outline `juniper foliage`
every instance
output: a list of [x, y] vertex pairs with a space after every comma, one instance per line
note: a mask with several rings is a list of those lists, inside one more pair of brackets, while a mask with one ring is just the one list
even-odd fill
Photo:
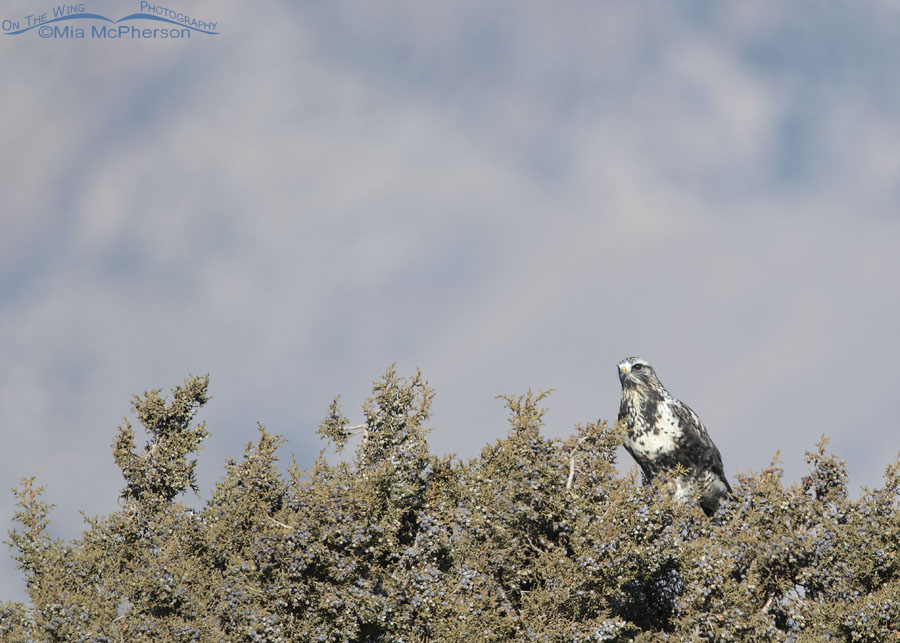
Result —
[[0, 641], [500, 641], [708, 640], [883, 641], [900, 637], [900, 461], [888, 466], [882, 487], [849, 497], [845, 464], [826, 451], [825, 439], [808, 456], [810, 472], [799, 484], [784, 485], [777, 459], [760, 473], [740, 476], [734, 495], [710, 521], [698, 507], [673, 504], [663, 479], [649, 487], [616, 472], [615, 454], [622, 434], [602, 421], [581, 426], [564, 442], [542, 437], [545, 391], [503, 398], [510, 417], [509, 436], [484, 447], [479, 457], [465, 462], [430, 454], [426, 440], [433, 392], [419, 372], [406, 379], [389, 367], [363, 406], [365, 424], [351, 428], [336, 398], [318, 432], [340, 450], [360, 433], [353, 459], [330, 465], [322, 452], [311, 469], [279, 468], [279, 450], [284, 440], [261, 427], [239, 461], [231, 459], [202, 512], [191, 511], [176, 499], [195, 484], [193, 456], [208, 433], [194, 416], [209, 399], [207, 377], [190, 377], [165, 400], [156, 390], [134, 400], [133, 409], [149, 440], [139, 453], [127, 420], [116, 434], [112, 451], [125, 479], [120, 512], [87, 519], [82, 538], [66, 543], [50, 536], [50, 510], [33, 479], [22, 480], [9, 544], [27, 583], [29, 603], [0, 603]]

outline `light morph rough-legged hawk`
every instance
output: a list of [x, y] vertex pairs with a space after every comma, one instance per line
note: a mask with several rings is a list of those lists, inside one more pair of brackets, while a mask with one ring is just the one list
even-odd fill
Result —
[[721, 498], [730, 495], [731, 488], [724, 474], [721, 456], [697, 414], [686, 405], [670, 395], [660, 382], [652, 366], [642, 357], [628, 357], [618, 364], [622, 393], [618, 420], [628, 430], [623, 444], [640, 466], [648, 482], [658, 473], [673, 470], [679, 465], [690, 472], [675, 479], [675, 498], [683, 502], [699, 499], [700, 506], [709, 517], [715, 512]]

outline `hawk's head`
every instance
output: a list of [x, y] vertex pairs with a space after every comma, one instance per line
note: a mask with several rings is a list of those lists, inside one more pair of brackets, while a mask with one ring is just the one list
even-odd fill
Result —
[[658, 390], [663, 388], [653, 368], [647, 360], [640, 357], [629, 357], [618, 363], [618, 372], [620, 381], [623, 389], [637, 388], [640, 389], [654, 389]]

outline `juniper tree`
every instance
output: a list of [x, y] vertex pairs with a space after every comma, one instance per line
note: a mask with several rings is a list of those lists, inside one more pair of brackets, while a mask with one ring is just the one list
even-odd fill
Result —
[[390, 366], [362, 405], [363, 422], [352, 426], [335, 398], [318, 430], [338, 450], [355, 443], [352, 457], [331, 464], [323, 451], [309, 470], [278, 464], [284, 439], [260, 427], [240, 460], [230, 460], [202, 510], [191, 511], [178, 499], [196, 486], [196, 454], [208, 432], [195, 416], [209, 400], [207, 378], [190, 377], [166, 399], [156, 390], [135, 398], [132, 409], [147, 437], [141, 448], [127, 419], [116, 433], [112, 452], [125, 480], [120, 511], [87, 519], [82, 537], [67, 543], [51, 537], [50, 508], [33, 478], [21, 481], [9, 544], [27, 584], [29, 603], [0, 603], [0, 641], [435, 641], [468, 639], [474, 641], [702, 640], [885, 641], [900, 635], [900, 461], [888, 467], [882, 487], [850, 498], [845, 463], [828, 453], [824, 441], [808, 454], [810, 472], [798, 484], [785, 484], [777, 460], [759, 473], [738, 476], [733, 499], [724, 502], [712, 521], [696, 506], [673, 503], [664, 478], [641, 486], [634, 472], [620, 474], [614, 457], [623, 434], [600, 420], [581, 426], [565, 441], [542, 436], [546, 391], [502, 398], [509, 412], [509, 432], [469, 461], [431, 455], [426, 441], [433, 392], [419, 372], [405, 379]]

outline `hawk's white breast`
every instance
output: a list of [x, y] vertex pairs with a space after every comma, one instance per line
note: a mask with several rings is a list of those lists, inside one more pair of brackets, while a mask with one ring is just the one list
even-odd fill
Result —
[[[668, 453], [676, 448], [676, 437], [680, 435], [682, 431], [679, 420], [672, 410], [670, 399], [664, 399], [657, 406], [654, 418], [646, 418], [638, 416], [633, 432], [626, 436], [626, 443], [635, 451], [653, 458], [663, 453]], [[652, 420], [648, 424], [647, 420]]]

